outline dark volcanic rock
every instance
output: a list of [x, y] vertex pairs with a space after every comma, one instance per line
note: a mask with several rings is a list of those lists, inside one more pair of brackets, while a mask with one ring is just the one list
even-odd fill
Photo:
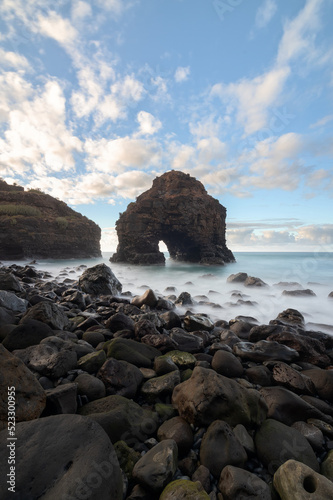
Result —
[[100, 242], [101, 230], [94, 222], [71, 209], [63, 202], [36, 190], [25, 191], [21, 186], [8, 186], [4, 181], [0, 181], [0, 259], [8, 260], [30, 258], [51, 258], [56, 259], [101, 257]]
[[[116, 454], [110, 441], [102, 428], [90, 419], [77, 415], [57, 415], [17, 424], [16, 429], [16, 470], [21, 472], [16, 474], [16, 494], [8, 492], [5, 480], [0, 482], [0, 494], [2, 499], [16, 498], [35, 499], [39, 498], [52, 499], [84, 498], [88, 500], [98, 499], [103, 500], [122, 500], [122, 485], [121, 472]], [[2, 471], [10, 470], [7, 463], [7, 454], [2, 453], [0, 457], [0, 466]], [[1, 449], [5, 450], [8, 443], [7, 438], [8, 432], [3, 430], [0, 434]]]
[[94, 295], [117, 295], [121, 292], [122, 288], [121, 284], [109, 267], [102, 263], [87, 269], [83, 273], [80, 278], [79, 281], [80, 286], [84, 292]]
[[130, 203], [125, 212], [121, 215], [116, 224], [119, 241], [117, 251], [111, 258], [111, 262], [128, 262], [136, 264], [159, 264], [165, 262], [165, 257], [158, 247], [159, 241], [163, 240], [168, 248], [171, 258], [176, 260], [209, 264], [221, 264], [234, 261], [234, 257], [231, 251], [226, 247], [225, 230], [226, 209], [215, 199], [208, 195], [203, 185], [193, 177], [178, 171], [170, 171], [155, 179], [152, 188], [140, 195], [136, 202]]

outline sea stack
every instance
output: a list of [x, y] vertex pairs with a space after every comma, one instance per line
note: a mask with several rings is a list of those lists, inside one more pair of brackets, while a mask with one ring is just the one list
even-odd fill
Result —
[[4, 181], [0, 179], [0, 259], [7, 260], [16, 260], [28, 258], [43, 258], [60, 259], [101, 257], [100, 245], [101, 231], [98, 225], [84, 216], [68, 207], [65, 203], [38, 190], [31, 190], [25, 191], [23, 187], [15, 185], [9, 185]]
[[179, 171], [172, 170], [154, 179], [152, 188], [138, 196], [137, 201], [129, 204], [126, 211], [121, 214], [116, 224], [116, 228], [119, 242], [116, 253], [110, 258], [111, 262], [125, 262], [135, 264], [163, 264], [165, 260], [164, 254], [159, 251], [159, 242], [163, 241], [166, 245], [172, 259], [179, 261], [206, 264], [220, 265], [235, 261], [233, 254], [227, 247], [225, 238], [226, 224], [226, 208], [208, 194], [202, 183], [189, 175]]

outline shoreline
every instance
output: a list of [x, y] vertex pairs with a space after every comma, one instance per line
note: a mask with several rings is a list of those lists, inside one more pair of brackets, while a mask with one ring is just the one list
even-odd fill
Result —
[[[31, 457], [25, 443], [29, 426], [42, 437], [45, 426], [70, 428], [93, 421], [106, 440], [108, 452], [96, 442], [100, 462], [112, 463], [112, 481], [107, 482], [100, 470], [96, 487], [86, 479], [90, 476], [69, 445], [70, 462], [78, 463], [74, 478], [89, 490], [91, 499], [107, 492], [114, 498], [134, 499], [140, 490], [153, 499], [168, 499], [189, 488], [197, 488], [198, 498], [218, 499], [218, 493], [226, 494], [227, 477], [232, 476], [232, 488], [246, 475], [248, 484], [259, 484], [269, 500], [273, 481], [277, 489], [281, 473], [292, 466], [288, 458], [306, 466], [323, 481], [333, 457], [330, 451], [333, 446], [333, 337], [312, 325], [308, 328], [301, 313], [292, 308], [286, 308], [264, 325], [251, 316], [236, 315], [229, 322], [223, 319], [223, 309], [215, 308], [217, 320], [204, 312], [205, 299], [194, 304], [190, 293], [169, 289], [160, 296], [150, 288], [141, 289], [141, 296], [131, 295], [103, 265], [85, 281], [86, 267], [79, 268], [80, 280], [72, 279], [68, 270], [54, 279], [53, 275], [25, 266], [15, 265], [10, 268], [0, 267], [0, 296], [8, 315], [0, 313], [0, 356], [6, 362], [8, 386], [16, 388], [17, 467]], [[259, 278], [236, 275], [228, 283], [239, 288], [268, 290]], [[79, 499], [80, 491], [72, 489], [64, 474], [55, 485], [50, 481], [46, 488], [60, 488], [63, 493]], [[51, 439], [48, 447], [56, 452], [59, 463], [51, 473], [64, 465], [57, 442]], [[80, 441], [81, 455], [87, 460], [89, 431]], [[3, 444], [8, 433], [3, 412], [0, 418], [4, 429], [0, 434]], [[15, 482], [18, 491], [26, 486], [17, 471]], [[35, 473], [30, 486], [38, 491], [41, 481]], [[225, 446], [238, 449], [237, 458], [224, 450]], [[1, 489], [1, 498], [11, 498], [7, 489]], [[31, 381], [24, 386], [17, 372]], [[205, 394], [206, 405], [199, 404]], [[7, 460], [1, 470], [8, 470]]]

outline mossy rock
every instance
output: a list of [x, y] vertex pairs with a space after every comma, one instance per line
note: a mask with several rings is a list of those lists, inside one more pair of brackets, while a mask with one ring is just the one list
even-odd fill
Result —
[[141, 458], [141, 454], [128, 446], [125, 441], [119, 441], [114, 444], [114, 448], [121, 468], [130, 481], [133, 469], [133, 468], [137, 461]]
[[158, 500], [176, 500], [174, 499], [183, 500], [209, 500], [210, 498], [208, 494], [204, 491], [203, 487], [199, 481], [195, 482], [187, 480], [176, 480], [170, 483], [165, 487], [160, 496]]
[[155, 404], [155, 410], [161, 420], [164, 421], [169, 419], [178, 415], [178, 413], [176, 409], [170, 404], [159, 403]]
[[106, 355], [104, 351], [100, 350], [95, 352], [89, 353], [79, 359], [77, 364], [79, 368], [89, 373], [94, 373], [98, 371], [104, 363], [106, 360]]
[[186, 369], [181, 372], [181, 382], [183, 382], [191, 378], [191, 376], [193, 372], [193, 370], [191, 369]]
[[181, 369], [189, 368], [193, 368], [194, 367], [197, 360], [196, 359], [193, 354], [190, 353], [177, 350], [172, 350], [174, 351], [170, 351], [166, 354], [163, 356], [171, 358], [174, 363]]
[[133, 364], [136, 366], [150, 368], [155, 357], [160, 356], [160, 351], [152, 347], [130, 339], [116, 338], [105, 343], [103, 348], [106, 353], [108, 358], [112, 357], [119, 360], [123, 360]]

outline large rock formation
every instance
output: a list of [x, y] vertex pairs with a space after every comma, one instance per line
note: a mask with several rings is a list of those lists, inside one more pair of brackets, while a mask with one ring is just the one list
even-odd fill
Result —
[[231, 251], [226, 247], [225, 232], [226, 209], [215, 199], [208, 195], [202, 183], [189, 175], [178, 171], [170, 171], [155, 179], [152, 188], [140, 195], [136, 202], [130, 203], [125, 212], [120, 217], [116, 224], [119, 242], [116, 253], [110, 258], [111, 262], [127, 262], [135, 264], [159, 264], [165, 262], [164, 254], [159, 251], [159, 242], [163, 241], [167, 246], [171, 258], [175, 260], [208, 264], [222, 264], [235, 261]]
[[101, 230], [94, 222], [68, 207], [65, 203], [37, 190], [25, 191], [23, 187], [9, 185], [0, 179], [0, 259], [7, 260], [15, 260], [27, 258], [50, 258], [57, 259], [98, 257], [101, 255], [100, 244]]

